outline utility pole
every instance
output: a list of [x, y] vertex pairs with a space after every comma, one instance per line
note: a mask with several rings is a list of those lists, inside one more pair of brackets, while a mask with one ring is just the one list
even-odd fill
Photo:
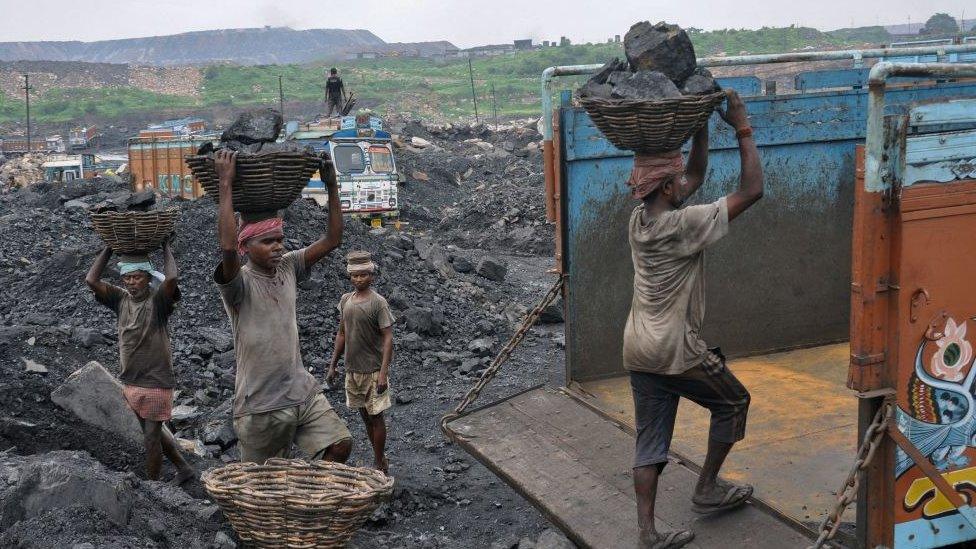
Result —
[[498, 129], [498, 121], [497, 106], [495, 90], [494, 83], [491, 83], [491, 92], [493, 113], [494, 119], [495, 131], [499, 130]]
[[31, 151], [31, 131], [30, 108], [30, 100], [29, 96], [30, 92], [33, 88], [29, 85], [29, 73], [23, 73], [25, 83], [23, 87], [25, 93], [26, 115], [26, 128], [27, 150], [28, 155]]
[[479, 123], [480, 121], [478, 113], [477, 102], [473, 78], [473, 71], [472, 64], [470, 56], [468, 58], [469, 71], [469, 75], [471, 84], [471, 88], [475, 114], [476, 118], [476, 123]]
[[283, 92], [282, 79], [282, 75], [278, 75], [279, 99], [280, 111], [283, 121], [285, 116], [284, 112], [283, 103], [284, 99]]

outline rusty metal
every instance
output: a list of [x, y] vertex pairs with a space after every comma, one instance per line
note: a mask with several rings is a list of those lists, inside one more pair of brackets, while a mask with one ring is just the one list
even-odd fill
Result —
[[467, 408], [477, 400], [482, 390], [494, 379], [501, 367], [509, 358], [531, 328], [538, 320], [543, 310], [560, 296], [564, 281], [564, 277], [560, 276], [535, 307], [525, 316], [520, 326], [494, 358], [492, 362], [458, 404], [453, 411], [443, 416], [440, 422], [442, 431], [453, 440], [453, 433], [446, 427], [451, 421], [465, 415]]
[[555, 183], [554, 168], [554, 157], [553, 144], [552, 140], [545, 140], [543, 144], [544, 177], [545, 187], [545, 200], [546, 218], [548, 222], [554, 223], [556, 219]]
[[858, 449], [854, 463], [838, 494], [837, 502], [833, 510], [824, 517], [818, 529], [819, 535], [815, 542], [807, 549], [818, 549], [824, 547], [827, 542], [835, 538], [841, 523], [841, 519], [848, 506], [857, 500], [863, 472], [874, 460], [893, 415], [894, 405], [889, 397], [877, 411], [871, 423], [863, 435], [861, 444]]
[[931, 301], [929, 293], [925, 288], [919, 288], [912, 294], [910, 307], [911, 309], [910, 322], [915, 323], [918, 319], [918, 308], [922, 306], [921, 301], [924, 297], [924, 304], [928, 305]]

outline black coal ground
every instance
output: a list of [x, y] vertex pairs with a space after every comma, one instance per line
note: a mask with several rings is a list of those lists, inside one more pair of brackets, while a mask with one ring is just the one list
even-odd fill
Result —
[[[552, 264], [548, 254], [527, 254], [533, 246], [512, 252], [500, 236], [482, 239], [483, 249], [466, 249], [471, 239], [454, 247], [460, 229], [439, 229], [445, 208], [456, 208], [467, 221], [462, 231], [508, 234], [512, 225], [538, 227], [540, 243], [552, 229], [542, 224], [541, 161], [537, 155], [471, 158], [454, 150], [406, 152], [404, 164], [430, 169], [459, 161], [484, 173], [460, 184], [432, 176], [424, 188], [419, 181], [403, 185], [415, 208], [433, 212], [430, 219], [419, 218], [402, 233], [368, 230], [358, 223], [348, 223], [342, 248], [318, 265], [299, 293], [299, 323], [306, 366], [322, 378], [336, 325], [334, 303], [349, 286], [342, 273], [342, 255], [352, 249], [370, 249], [380, 266], [377, 289], [389, 298], [398, 317], [396, 358], [391, 372], [397, 402], [389, 414], [390, 436], [388, 451], [397, 485], [393, 501], [376, 513], [354, 540], [355, 547], [482, 547], [501, 537], [534, 537], [549, 525], [529, 504], [463, 451], [447, 442], [437, 427], [440, 416], [452, 408], [474, 380], [458, 372], [462, 360], [480, 358], [466, 348], [473, 339], [489, 338], [494, 349], [507, 338], [524, 308], [533, 305], [552, 281], [544, 271]], [[94, 359], [117, 373], [113, 317], [94, 302], [81, 280], [100, 245], [78, 200], [92, 204], [126, 189], [121, 183], [104, 180], [65, 189], [42, 184], [0, 197], [0, 270], [6, 297], [0, 304], [0, 451], [26, 456], [61, 449], [86, 451], [109, 469], [142, 476], [142, 452], [112, 435], [88, 426], [50, 402], [50, 392], [77, 368]], [[231, 397], [233, 366], [227, 319], [209, 277], [217, 260], [214, 204], [206, 199], [158, 204], [181, 209], [175, 250], [181, 269], [182, 303], [171, 321], [179, 393], [176, 403], [197, 408], [195, 416], [172, 425], [181, 438], [212, 440], [207, 456], [191, 458], [201, 470], [237, 456], [233, 445], [214, 432], [227, 417], [213, 414]], [[194, 546], [217, 547], [215, 529], [233, 534], [225, 522], [215, 527], [163, 512], [151, 528], [140, 522], [118, 527], [82, 510], [59, 510], [28, 517], [0, 533], [3, 546], [50, 547], [89, 543], [96, 547], [177, 547], [194, 538]], [[481, 398], [485, 403], [546, 381], [561, 370], [561, 325], [536, 327], [513, 359]], [[420, 258], [411, 241], [415, 232], [445, 247], [448, 255], [474, 260], [487, 252], [510, 264], [508, 279], [496, 284], [474, 274], [452, 274], [448, 279]], [[327, 215], [307, 202], [299, 202], [286, 215], [287, 246], [297, 248], [312, 242], [326, 225]], [[506, 201], [512, 189], [524, 187], [518, 203], [539, 205], [497, 228], [497, 219], [467, 217], [465, 203]], [[330, 391], [327, 396], [351, 428], [357, 445], [350, 463], [368, 465], [371, 459], [360, 420], [344, 406], [341, 391]], [[26, 373], [24, 358], [46, 365], [48, 374]], [[418, 317], [420, 334], [412, 336], [402, 320]], [[207, 496], [197, 484], [187, 490], [198, 499]], [[519, 175], [504, 176], [505, 167], [518, 164]], [[515, 136], [516, 149], [521, 149], [532, 138]], [[449, 136], [439, 142], [448, 147], [457, 140]], [[485, 136], [499, 143], [506, 136]]]

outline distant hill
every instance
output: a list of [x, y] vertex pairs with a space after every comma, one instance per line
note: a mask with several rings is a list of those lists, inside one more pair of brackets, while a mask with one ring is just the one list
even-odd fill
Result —
[[246, 65], [308, 62], [317, 59], [340, 56], [347, 51], [361, 51], [385, 46], [385, 42], [368, 30], [319, 29], [295, 30], [284, 27], [215, 30], [191, 32], [174, 35], [88, 42], [73, 41], [11, 42], [0, 42], [0, 61], [68, 61], [98, 63], [128, 63], [144, 65], [185, 65], [229, 62]]

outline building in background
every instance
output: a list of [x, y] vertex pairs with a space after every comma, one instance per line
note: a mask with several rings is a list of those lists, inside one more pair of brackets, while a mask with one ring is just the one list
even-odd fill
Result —
[[206, 131], [206, 122], [202, 119], [189, 117], [180, 119], [168, 120], [155, 124], [150, 125], [145, 129], [140, 131], [139, 137], [157, 138], [183, 136], [198, 135]]

